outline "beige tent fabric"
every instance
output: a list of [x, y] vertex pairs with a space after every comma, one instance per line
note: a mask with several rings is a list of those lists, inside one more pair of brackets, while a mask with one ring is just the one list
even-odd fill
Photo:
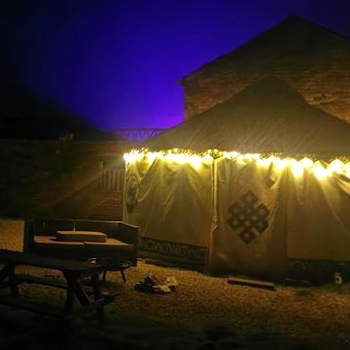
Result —
[[[236, 271], [276, 277], [286, 269], [287, 260], [286, 255], [286, 246], [285, 215], [283, 203], [284, 199], [283, 188], [285, 175], [272, 167], [266, 168], [259, 166], [255, 161], [244, 164], [228, 159], [221, 158], [217, 160], [217, 226], [212, 233], [212, 245], [210, 251], [210, 270], [215, 271]], [[236, 218], [240, 222], [232, 226], [232, 221]], [[257, 228], [259, 223], [263, 226], [261, 233]], [[258, 211], [263, 207], [263, 213], [259, 216]], [[250, 242], [249, 231], [253, 236]], [[249, 236], [243, 237], [244, 231]], [[264, 229], [264, 222], [268, 226]], [[258, 225], [252, 227], [252, 224]]]
[[[210, 226], [213, 212], [212, 179], [212, 164], [203, 164], [198, 170], [189, 164], [179, 164], [157, 159], [151, 165], [144, 161], [128, 164], [126, 171], [126, 179], [124, 209], [124, 219], [129, 222], [140, 226], [140, 236], [155, 239], [204, 247], [208, 247]], [[127, 192], [135, 192], [135, 204], [133, 209], [127, 207], [128, 197], [131, 202], [133, 195]], [[134, 186], [136, 190], [129, 189]]]
[[222, 157], [215, 160], [211, 165], [203, 163], [200, 169], [195, 169], [191, 164], [181, 164], [157, 159], [151, 164], [145, 160], [127, 164], [124, 203], [124, 220], [140, 226], [140, 236], [161, 241], [209, 248], [208, 270], [212, 272], [236, 271], [276, 279], [285, 276], [289, 259], [350, 261], [350, 217], [348, 213], [350, 206], [350, 179], [336, 173], [331, 176], [319, 179], [308, 168], [300, 178], [293, 175], [291, 168], [278, 169], [277, 165], [262, 166], [255, 160], [243, 161], [228, 159]]
[[313, 174], [306, 170], [303, 177], [296, 179], [291, 176], [288, 182], [289, 186], [288, 205], [287, 204], [288, 218], [287, 224], [288, 230], [287, 244], [288, 250], [288, 257], [299, 259], [310, 259], [340, 261], [350, 261], [350, 255], [350, 180], [336, 173], [329, 177], [319, 179]]
[[[211, 256], [210, 261], [212, 270], [234, 270], [273, 277], [285, 274], [288, 259], [350, 261], [350, 179], [335, 173], [331, 176], [319, 179], [310, 170], [306, 169], [301, 177], [295, 177], [290, 168], [279, 170], [275, 167], [266, 168], [259, 165], [254, 161], [246, 164], [239, 164], [235, 161], [219, 158], [217, 168], [217, 226], [212, 233], [212, 246], [210, 250]], [[243, 224], [237, 228], [233, 228], [229, 223], [232, 218], [232, 207], [237, 203], [243, 207], [242, 197], [249, 191], [254, 194], [258, 199], [253, 207], [264, 204], [269, 211], [267, 218], [268, 226], [263, 232], [259, 233], [256, 229], [251, 230], [256, 234], [256, 238], [247, 244], [240, 236], [244, 228]]]

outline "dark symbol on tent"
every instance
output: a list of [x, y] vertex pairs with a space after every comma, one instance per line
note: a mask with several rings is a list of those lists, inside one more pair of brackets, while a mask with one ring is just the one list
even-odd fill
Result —
[[232, 229], [238, 232], [239, 237], [247, 244], [251, 242], [260, 234], [267, 229], [268, 225], [268, 221], [266, 220], [270, 212], [268, 208], [262, 203], [259, 204], [259, 200], [258, 199], [253, 192], [249, 191], [242, 196], [240, 201], [233, 204], [229, 209], [231, 216], [228, 222]]
[[138, 184], [137, 178], [134, 174], [127, 179], [125, 196], [126, 194], [126, 207], [128, 212], [130, 213], [133, 211], [137, 204]]

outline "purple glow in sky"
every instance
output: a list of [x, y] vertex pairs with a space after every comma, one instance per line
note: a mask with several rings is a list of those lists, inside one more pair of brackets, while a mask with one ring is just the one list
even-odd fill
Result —
[[176, 81], [206, 63], [242, 44], [281, 21], [288, 15], [297, 15], [346, 35], [350, 36], [350, 25], [346, 1], [297, 0], [289, 1], [255, 0], [218, 0], [214, 1], [196, 0], [177, 1], [157, 0], [44, 0], [23, 1], [13, 0], [9, 3], [7, 16], [1, 18], [1, 25], [7, 34], [7, 49], [11, 58], [19, 67], [24, 81], [39, 95], [53, 100], [66, 108], [83, 116], [103, 130], [110, 130], [116, 127], [170, 127], [183, 121], [183, 89]]

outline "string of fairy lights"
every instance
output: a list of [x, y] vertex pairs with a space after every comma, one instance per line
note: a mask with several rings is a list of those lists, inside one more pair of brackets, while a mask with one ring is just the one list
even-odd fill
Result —
[[299, 159], [291, 157], [284, 157], [271, 154], [248, 153], [244, 154], [237, 152], [229, 152], [221, 151], [216, 149], [212, 150], [208, 150], [202, 153], [193, 153], [188, 150], [174, 149], [164, 151], [152, 152], [147, 149], [133, 150], [124, 154], [124, 159], [127, 164], [134, 163], [140, 161], [146, 161], [150, 164], [159, 159], [170, 162], [182, 164], [186, 163], [191, 165], [196, 169], [200, 169], [203, 164], [209, 164], [216, 159], [221, 158], [231, 159], [240, 163], [257, 162], [258, 166], [268, 167], [272, 165], [281, 170], [289, 166], [294, 176], [299, 178], [303, 175], [305, 170], [312, 171], [315, 176], [320, 179], [336, 174], [342, 175], [350, 179], [350, 159], [343, 159], [335, 158], [328, 162], [315, 159], [305, 156]]

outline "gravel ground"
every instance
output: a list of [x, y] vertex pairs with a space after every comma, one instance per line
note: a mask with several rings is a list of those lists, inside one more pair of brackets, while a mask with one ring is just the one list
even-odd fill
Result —
[[[249, 287], [229, 285], [226, 277], [211, 277], [199, 272], [153, 265], [140, 261], [137, 266], [126, 271], [127, 283], [123, 284], [119, 272], [108, 272], [106, 288], [120, 293], [113, 301], [105, 307], [106, 323], [102, 330], [97, 329], [94, 314], [90, 313], [74, 320], [69, 326], [58, 320], [39, 317], [28, 312], [14, 310], [3, 306], [0, 310], [0, 349], [7, 349], [17, 346], [27, 349], [112, 349], [280, 349], [335, 349], [350, 349], [350, 285], [302, 288], [277, 286], [275, 291], [271, 291]], [[154, 275], [161, 279], [174, 275], [179, 284], [176, 292], [164, 295], [144, 293], [134, 290], [135, 284], [149, 275]], [[18, 220], [1, 219], [0, 224], [0, 248], [21, 250], [22, 242], [23, 223]], [[20, 292], [40, 301], [61, 304], [64, 299], [64, 291], [42, 286], [22, 285]], [[22, 267], [34, 273], [55, 278], [62, 278], [55, 271]]]

